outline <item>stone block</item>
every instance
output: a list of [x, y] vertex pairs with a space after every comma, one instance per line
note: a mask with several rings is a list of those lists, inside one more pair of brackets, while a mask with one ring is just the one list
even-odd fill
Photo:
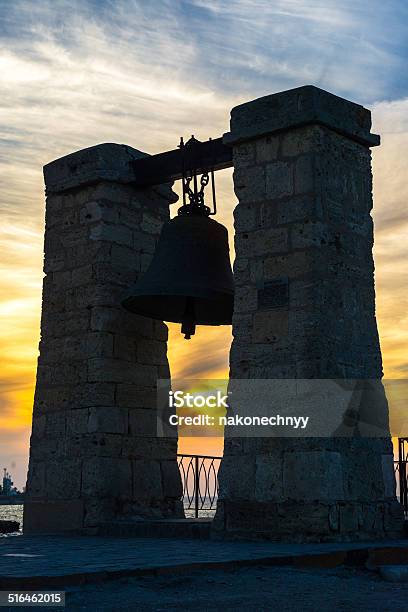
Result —
[[256, 459], [255, 484], [255, 490], [254, 494], [255, 500], [262, 502], [271, 502], [282, 501], [284, 497], [283, 484], [283, 472], [282, 457], [276, 453], [271, 455], [265, 455], [257, 454]]
[[136, 198], [132, 198], [127, 205], [125, 205], [118, 207], [118, 220], [121, 224], [126, 226], [132, 229], [140, 227], [142, 220], [143, 210], [143, 206], [142, 202], [137, 200]]
[[92, 281], [93, 273], [92, 264], [87, 264], [77, 268], [71, 271], [71, 286], [75, 287], [88, 284]]
[[105, 331], [114, 333], [131, 334], [137, 334], [142, 337], [153, 337], [153, 320], [149, 318], [129, 313], [118, 307], [112, 308], [99, 306], [93, 308], [91, 313], [90, 328], [93, 331]]
[[280, 255], [270, 256], [264, 259], [263, 265], [264, 279], [266, 281], [281, 277], [286, 277], [293, 278], [304, 275], [313, 273], [316, 268], [316, 265], [313, 258], [309, 252], [305, 251], [296, 251]]
[[91, 227], [89, 233], [89, 239], [96, 241], [105, 241], [119, 244], [130, 247], [133, 247], [133, 237], [131, 229], [125, 226], [101, 222], [92, 226]]
[[82, 470], [82, 495], [85, 497], [96, 497], [101, 498], [106, 497], [127, 498], [131, 498], [132, 490], [132, 474], [131, 463], [128, 459], [124, 459], [113, 457], [92, 457], [84, 460]]
[[137, 339], [131, 334], [116, 334], [113, 336], [114, 342], [113, 355], [115, 359], [119, 359], [132, 362], [137, 362]]
[[[280, 140], [279, 135], [271, 135], [261, 138], [257, 139], [255, 144], [256, 152], [256, 162], [259, 164], [263, 164], [264, 162], [268, 162], [273, 161], [277, 159]], [[239, 145], [240, 147], [245, 146], [243, 145]]]
[[87, 499], [84, 505], [84, 527], [89, 528], [100, 526], [103, 523], [114, 520], [116, 517], [118, 506], [117, 501], [113, 498], [106, 498], [100, 499], [90, 498], [92, 499]]
[[65, 458], [67, 452], [66, 447], [66, 438], [56, 438], [58, 437], [50, 438], [46, 437], [31, 441], [30, 452], [30, 458], [35, 462], [39, 462], [57, 460]]
[[153, 386], [145, 386], [142, 384], [135, 384], [135, 382], [127, 383], [121, 383], [117, 385], [116, 399], [117, 405], [130, 408], [156, 408], [157, 402], [157, 395], [156, 380]]
[[48, 461], [46, 465], [46, 490], [48, 499], [76, 499], [80, 498], [81, 482], [81, 462], [77, 459], [68, 458], [58, 461]]
[[124, 434], [128, 434], [128, 410], [114, 406], [109, 407], [94, 407], [89, 409], [88, 429], [88, 433], [99, 433]]
[[224, 456], [219, 467], [219, 499], [238, 500], [245, 500], [254, 498], [255, 486], [255, 477], [256, 471], [255, 456], [251, 456], [247, 455], [239, 457]]
[[235, 293], [234, 312], [239, 313], [251, 311], [255, 311], [257, 306], [257, 292], [256, 287], [244, 287], [237, 287]]
[[359, 448], [357, 445], [352, 449], [343, 450], [344, 479], [347, 498], [356, 502], [361, 501], [370, 501], [384, 497], [384, 484], [382, 476], [381, 463], [381, 457], [376, 453], [365, 450], [363, 446]]
[[80, 434], [84, 434], [88, 432], [88, 428], [89, 408], [78, 408], [74, 410], [68, 410], [66, 413], [66, 433], [67, 437], [75, 436]]
[[27, 500], [24, 505], [24, 534], [49, 534], [65, 532], [68, 533], [77, 533], [83, 528], [83, 522], [84, 506], [83, 501], [79, 499], [73, 500], [49, 500], [47, 501]]
[[90, 224], [104, 220], [105, 222], [115, 224], [119, 222], [119, 207], [116, 205], [106, 200], [99, 200], [97, 201], [89, 201], [82, 207], [79, 213], [79, 220], [81, 224]]
[[42, 414], [57, 410], [74, 409], [99, 405], [113, 405], [114, 401], [115, 386], [114, 383], [83, 383], [72, 389], [67, 385], [47, 387], [41, 388], [37, 387], [35, 397], [35, 411]]
[[99, 358], [93, 358], [88, 360], [88, 382], [99, 382], [128, 383], [133, 383], [137, 385], [148, 385], [152, 386], [156, 384], [158, 376], [157, 368], [152, 365], [145, 365], [117, 359]]
[[62, 358], [65, 362], [73, 360], [84, 361], [87, 355], [86, 348], [87, 341], [86, 334], [81, 335], [74, 335], [56, 339], [52, 341], [57, 343], [56, 350], [60, 350], [60, 354]]
[[35, 438], [42, 438], [45, 436], [46, 428], [46, 415], [42, 414], [34, 414], [33, 416], [32, 427], [32, 436]]
[[167, 365], [167, 346], [165, 342], [157, 341], [149, 339], [142, 339], [137, 342], [137, 360], [140, 364], [163, 365]]
[[381, 455], [381, 460], [382, 474], [384, 486], [384, 493], [386, 498], [390, 498], [395, 499], [396, 491], [396, 481], [394, 469], [394, 458], [392, 454]]
[[[61, 245], [64, 249], [71, 247], [75, 248], [82, 245], [86, 244], [88, 237], [88, 228], [80, 226], [78, 227], [74, 226], [68, 230], [60, 233], [60, 241]], [[46, 250], [49, 251], [50, 249], [46, 244]]]
[[297, 196], [281, 202], [277, 203], [277, 224], [289, 224], [302, 221], [323, 219], [323, 208], [321, 198], [314, 194], [306, 194], [308, 195]]
[[316, 247], [318, 248], [323, 247], [328, 244], [329, 238], [329, 234], [327, 226], [321, 222], [318, 221], [314, 222], [307, 222], [300, 224], [294, 224], [291, 229], [291, 235], [292, 247], [295, 249], [302, 249], [310, 247]]
[[27, 488], [26, 494], [29, 499], [38, 498], [43, 498], [46, 496], [45, 479], [45, 472], [46, 466], [45, 462], [30, 461], [29, 468], [28, 481], [29, 485]]
[[153, 255], [156, 247], [157, 239], [156, 235], [147, 234], [138, 230], [133, 232], [133, 248], [136, 255], [138, 252]]
[[144, 212], [143, 211], [142, 221], [140, 227], [142, 231], [147, 233], [156, 236], [160, 234], [162, 228], [163, 222], [154, 215]]
[[167, 342], [168, 338], [168, 329], [167, 325], [163, 322], [159, 321], [154, 321], [154, 338], [163, 342]]
[[236, 168], [233, 173], [234, 183], [234, 189], [235, 193], [241, 202], [255, 202], [262, 201], [266, 196], [265, 172], [263, 167], [256, 166], [249, 168]]
[[180, 472], [176, 458], [172, 459], [174, 460], [161, 461], [160, 466], [161, 466], [162, 482], [163, 494], [165, 498], [181, 499], [183, 491]]
[[280, 132], [302, 127], [308, 124], [320, 124], [333, 129], [366, 146], [375, 146], [379, 144], [379, 136], [370, 133], [371, 123], [371, 112], [363, 107], [314, 86], [308, 85], [265, 96], [233, 108], [231, 112], [231, 132], [224, 135], [223, 140], [225, 144], [234, 145], [257, 139]]
[[233, 157], [234, 167], [245, 167], [253, 165], [255, 162], [255, 144], [248, 142], [233, 148]]
[[384, 510], [384, 529], [389, 537], [398, 537], [400, 538], [404, 528], [405, 523], [406, 525], [404, 510], [401, 504], [395, 499], [386, 502]]
[[77, 435], [72, 435], [66, 438], [64, 442], [65, 454], [70, 457], [83, 458], [102, 457], [113, 458], [122, 456], [123, 444], [121, 436], [117, 434], [99, 433], [84, 433]]
[[110, 258], [109, 263], [116, 269], [120, 269], [124, 268], [134, 273], [136, 272], [140, 272], [141, 266], [141, 257], [140, 253], [135, 251], [135, 248], [130, 248], [126, 246], [115, 243], [111, 245], [110, 254]]
[[134, 459], [165, 460], [173, 460], [177, 453], [177, 438], [165, 438], [159, 437], [155, 434], [154, 436], [126, 436], [122, 438], [122, 456]]
[[96, 332], [89, 332], [86, 336], [86, 355], [89, 357], [113, 357], [113, 352], [114, 338], [113, 334], [106, 332]]
[[311, 192], [314, 188], [315, 183], [314, 176], [314, 170], [313, 157], [314, 156], [310, 155], [298, 157], [295, 164], [294, 183], [294, 190], [295, 194], [301, 194]]
[[235, 241], [235, 246], [237, 257], [261, 256], [266, 257], [271, 254], [284, 252], [288, 250], [288, 232], [286, 228], [277, 228], [269, 230], [261, 229], [236, 236]]
[[[48, 193], [58, 193], [59, 191], [86, 186], [92, 183], [100, 182], [100, 189], [108, 198], [108, 193], [106, 187], [107, 181], [123, 183], [131, 181], [134, 177], [130, 161], [146, 156], [146, 154], [126, 145], [111, 143], [105, 143], [80, 150], [49, 163], [44, 168], [44, 176]], [[113, 199], [113, 189], [122, 196], [126, 191], [126, 186], [109, 185], [110, 190], [109, 197]]]
[[163, 496], [160, 462], [147, 459], [140, 459], [132, 461], [133, 471], [133, 500], [148, 500], [159, 499]]
[[340, 452], [322, 451], [305, 451], [284, 453], [283, 476], [283, 484], [286, 496], [294, 500], [305, 500], [338, 501], [344, 499], [343, 474], [341, 456]]
[[266, 197], [269, 199], [278, 199], [286, 196], [290, 196], [293, 194], [294, 186], [294, 170], [292, 162], [277, 161], [266, 166]]
[[324, 141], [324, 131], [319, 125], [310, 125], [290, 130], [283, 135], [282, 142], [282, 157], [296, 157], [302, 154], [311, 153], [322, 146]]
[[349, 503], [339, 504], [339, 526], [341, 533], [349, 533], [347, 532], [355, 533], [358, 531], [359, 525], [359, 520], [361, 512], [361, 506], [357, 504]]
[[288, 334], [288, 322], [289, 320], [288, 311], [284, 310], [273, 310], [271, 311], [259, 311], [254, 314], [253, 321], [252, 342], [257, 343], [271, 343], [275, 342]]
[[45, 433], [46, 437], [51, 438], [57, 438], [64, 437], [66, 432], [66, 411], [60, 411], [58, 412], [52, 412], [47, 414], [46, 417]]
[[236, 207], [234, 211], [234, 227], [237, 232], [244, 231], [251, 231], [257, 227], [257, 220], [256, 209], [252, 206], [248, 204], [242, 204]]
[[[121, 266], [114, 266], [110, 263], [104, 262], [100, 262], [93, 264], [93, 276], [95, 283], [99, 284], [118, 285], [123, 287], [123, 292], [135, 281], [135, 270]], [[120, 298], [117, 303], [119, 306], [120, 302]]]
[[157, 420], [158, 416], [155, 408], [133, 408], [129, 410], [129, 432], [131, 436], [140, 437], [153, 437], [157, 435]]

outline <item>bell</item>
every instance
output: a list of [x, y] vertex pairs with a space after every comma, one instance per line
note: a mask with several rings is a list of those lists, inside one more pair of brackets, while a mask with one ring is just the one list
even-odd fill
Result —
[[215, 326], [232, 323], [234, 283], [229, 257], [228, 234], [224, 226], [204, 214], [179, 214], [163, 226], [155, 253], [148, 269], [141, 279], [129, 290], [122, 303], [127, 310], [154, 319], [180, 323], [186, 339], [194, 335], [196, 324]]

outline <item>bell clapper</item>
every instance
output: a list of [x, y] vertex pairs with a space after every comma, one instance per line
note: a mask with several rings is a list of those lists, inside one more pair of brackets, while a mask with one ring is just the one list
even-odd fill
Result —
[[187, 297], [185, 311], [183, 316], [181, 329], [181, 333], [184, 334], [185, 339], [191, 339], [191, 336], [195, 334], [196, 325], [195, 324], [194, 299], [191, 297]]

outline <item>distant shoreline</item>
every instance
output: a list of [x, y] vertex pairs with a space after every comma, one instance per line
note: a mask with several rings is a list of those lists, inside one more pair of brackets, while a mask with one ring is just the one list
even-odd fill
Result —
[[0, 495], [0, 506], [3, 505], [23, 505], [24, 503], [24, 495], [20, 495], [4, 496]]

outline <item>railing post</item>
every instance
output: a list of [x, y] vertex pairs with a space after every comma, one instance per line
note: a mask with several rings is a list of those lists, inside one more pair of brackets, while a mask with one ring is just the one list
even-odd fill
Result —
[[404, 509], [405, 513], [408, 513], [408, 488], [406, 468], [407, 464], [407, 459], [404, 452], [405, 439], [399, 437], [398, 441], [399, 445], [398, 459], [399, 467], [399, 476], [400, 498], [400, 502]]
[[200, 486], [199, 479], [199, 458], [197, 455], [195, 458], [195, 518], [198, 518], [199, 508], [199, 484]]

